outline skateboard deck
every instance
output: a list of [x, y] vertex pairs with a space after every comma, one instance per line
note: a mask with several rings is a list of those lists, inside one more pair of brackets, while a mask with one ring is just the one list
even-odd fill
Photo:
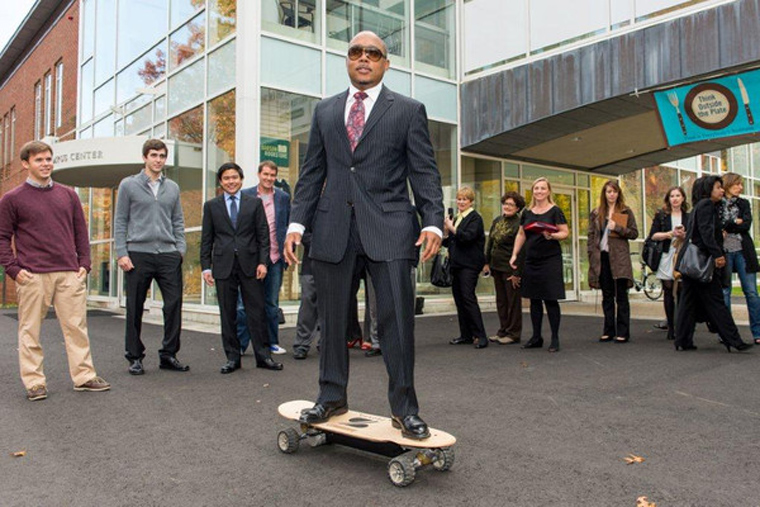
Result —
[[[333, 417], [324, 423], [313, 424], [308, 426], [324, 431], [330, 432], [378, 443], [391, 442], [406, 448], [445, 448], [453, 446], [456, 442], [456, 438], [450, 434], [433, 428], [429, 429], [431, 436], [423, 440], [416, 440], [403, 437], [400, 429], [392, 428], [391, 418], [350, 410], [347, 413]], [[297, 400], [281, 404], [278, 409], [279, 414], [285, 418], [297, 421], [301, 415], [302, 410], [312, 408], [315, 402]]]

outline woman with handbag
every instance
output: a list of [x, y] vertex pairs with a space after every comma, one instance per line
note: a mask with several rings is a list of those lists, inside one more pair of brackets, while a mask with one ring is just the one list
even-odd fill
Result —
[[566, 219], [561, 209], [553, 203], [551, 186], [547, 178], [541, 177], [533, 181], [530, 208], [523, 211], [510, 262], [512, 268], [517, 269], [520, 252], [525, 246], [525, 257], [521, 288], [521, 297], [530, 299], [530, 310], [533, 333], [530, 339], [522, 348], [541, 348], [543, 344], [542, 329], [543, 309], [545, 305], [551, 330], [551, 341], [548, 352], [559, 352], [559, 329], [561, 314], [558, 300], [566, 298], [562, 268], [562, 252], [560, 242], [568, 237], [569, 231]]
[[525, 206], [525, 200], [518, 192], [510, 191], [504, 194], [501, 199], [503, 215], [496, 218], [492, 223], [486, 247], [486, 261], [485, 272], [490, 272], [493, 278], [495, 288], [497, 309], [500, 325], [496, 335], [488, 338], [501, 344], [514, 344], [521, 342], [522, 318], [520, 288], [520, 278], [523, 262], [522, 255], [518, 258], [517, 269], [513, 269], [509, 264], [520, 224], [520, 213]]
[[629, 241], [638, 238], [638, 231], [634, 213], [625, 203], [622, 190], [616, 181], [608, 180], [602, 188], [598, 207], [591, 212], [589, 219], [588, 242], [589, 271], [588, 275], [589, 285], [593, 288], [602, 288], [602, 304], [604, 315], [604, 327], [599, 342], [609, 342], [613, 340], [617, 343], [629, 342], [630, 336], [630, 307], [628, 297], [628, 289], [633, 286], [633, 272], [630, 257]]
[[686, 234], [686, 225], [689, 219], [688, 206], [684, 189], [678, 185], [669, 189], [664, 198], [664, 204], [654, 217], [650, 230], [649, 238], [660, 243], [661, 254], [657, 268], [656, 275], [663, 285], [664, 307], [667, 320], [667, 340], [674, 340], [674, 317], [675, 311], [674, 274], [674, 262], [675, 249], [672, 244], [675, 239], [684, 239]]
[[457, 191], [456, 198], [458, 213], [456, 217], [447, 216], [444, 220], [444, 236], [443, 245], [448, 248], [452, 278], [452, 292], [457, 310], [460, 333], [459, 337], [452, 339], [449, 343], [455, 345], [475, 343], [477, 349], [486, 348], [488, 342], [476, 293], [478, 278], [485, 264], [484, 248], [485, 244], [484, 224], [482, 218], [472, 207], [475, 197], [474, 191], [468, 187], [462, 187]]
[[725, 200], [721, 209], [724, 234], [724, 250], [726, 254], [726, 262], [723, 293], [726, 305], [731, 311], [731, 280], [733, 272], [737, 272], [746, 301], [754, 344], [760, 344], [760, 297], [758, 297], [756, 273], [760, 270], [753, 241], [749, 233], [752, 226], [752, 212], [749, 201], [740, 197], [743, 187], [743, 179], [741, 175], [730, 172], [723, 174], [725, 196]]
[[747, 349], [752, 345], [743, 342], [730, 312], [724, 302], [720, 274], [713, 271], [722, 269], [726, 264], [723, 248], [723, 237], [719, 209], [724, 194], [721, 177], [711, 175], [696, 179], [692, 193], [694, 206], [691, 219], [687, 227], [687, 234], [684, 246], [679, 254], [675, 269], [681, 273], [682, 289], [677, 312], [675, 332], [675, 349], [683, 351], [696, 350], [693, 340], [696, 313], [703, 313], [719, 334], [721, 341], [729, 352], [732, 347], [740, 351]]

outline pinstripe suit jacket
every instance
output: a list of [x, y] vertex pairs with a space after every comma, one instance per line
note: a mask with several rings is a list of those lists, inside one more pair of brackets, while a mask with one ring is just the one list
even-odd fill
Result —
[[425, 108], [420, 102], [395, 93], [384, 86], [367, 120], [363, 132], [352, 154], [344, 121], [348, 90], [322, 101], [315, 107], [306, 157], [295, 190], [290, 220], [312, 230], [311, 259], [336, 263], [343, 258], [347, 248], [352, 207], [355, 214], [358, 231], [366, 255], [375, 262], [402, 259], [415, 260], [415, 244], [420, 225], [410, 200], [407, 182], [411, 188], [422, 227], [435, 226], [442, 230], [444, 212], [440, 177], [429, 135]]

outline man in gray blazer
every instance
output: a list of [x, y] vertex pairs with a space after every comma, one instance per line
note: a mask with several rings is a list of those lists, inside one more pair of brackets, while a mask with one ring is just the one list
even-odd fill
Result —
[[[350, 42], [346, 63], [351, 84], [349, 90], [320, 102], [314, 112], [307, 153], [296, 187], [285, 249], [288, 264], [299, 263], [293, 248], [299, 243], [305, 227], [312, 230], [311, 252], [320, 313], [323, 317], [322, 344], [320, 359], [320, 390], [316, 405], [302, 414], [302, 423], [316, 423], [347, 411], [348, 353], [346, 346], [351, 290], [355, 277], [366, 267], [376, 286], [381, 347], [389, 378], [388, 392], [394, 424], [406, 437], [420, 439], [429, 437], [428, 427], [420, 417], [413, 379], [414, 363], [414, 295], [409, 273], [415, 258], [415, 248], [425, 243], [422, 262], [433, 256], [440, 247], [444, 212], [440, 179], [428, 130], [425, 108], [421, 103], [393, 92], [382, 84], [382, 78], [389, 66], [386, 44], [373, 32], [360, 32]], [[422, 225], [421, 234], [417, 216], [411, 203], [407, 183], [411, 188]]]

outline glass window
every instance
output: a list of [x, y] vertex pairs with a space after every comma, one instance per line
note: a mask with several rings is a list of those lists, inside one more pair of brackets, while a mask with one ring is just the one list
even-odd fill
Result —
[[737, 146], [730, 149], [731, 154], [730, 159], [729, 171], [737, 173], [746, 176], [750, 175], [750, 170], [749, 145], [744, 145], [742, 146]]
[[183, 302], [190, 303], [200, 304], [203, 283], [201, 273], [200, 253], [201, 231], [186, 232], [186, 238], [187, 250], [182, 262], [183, 282]]
[[[577, 190], [578, 204], [579, 228], [578, 232], [579, 236], [587, 236], [588, 231], [590, 211], [596, 206], [596, 203], [592, 203], [590, 196], [590, 192], [587, 190]], [[585, 250], [581, 251], [585, 254]]]
[[443, 192], [443, 201], [445, 207], [452, 207], [455, 205], [457, 167], [457, 141], [456, 136], [457, 130], [456, 126], [430, 120], [428, 123], [431, 141], [434, 150], [436, 162], [441, 177], [441, 181]]
[[83, 27], [82, 32], [82, 61], [84, 61], [88, 58], [93, 55], [95, 42], [95, 6], [96, 0], [83, 0], [82, 5], [82, 20], [81, 22]]
[[109, 78], [113, 76], [115, 68], [116, 50], [116, 0], [98, 0], [96, 15], [96, 28], [95, 75], [95, 84], [97, 85]]
[[45, 135], [50, 135], [53, 133], [52, 122], [52, 113], [53, 109], [52, 98], [52, 73], [47, 73], [44, 78], [45, 93], [44, 106], [44, 121], [45, 129], [44, 131]]
[[555, 170], [542, 167], [525, 164], [523, 166], [523, 178], [531, 183], [536, 179], [540, 177], [547, 177], [552, 185], [567, 185], [571, 186], [575, 184], [574, 174], [572, 172]]
[[[755, 178], [760, 178], [760, 143], [754, 143], [750, 145], [750, 149], [752, 164], [752, 173]], [[760, 195], [759, 193], [755, 195]]]
[[320, 35], [320, 20], [321, 2], [317, 0], [265, 0], [261, 2], [262, 8], [262, 27], [265, 31], [269, 31], [306, 41], [318, 43]]
[[178, 183], [186, 228], [201, 226], [201, 214], [203, 199], [202, 189], [203, 175], [203, 137], [204, 119], [203, 106], [201, 105], [174, 118], [169, 121], [169, 138], [176, 141], [175, 165], [165, 171], [168, 178]]
[[586, 174], [577, 174], [576, 177], [577, 184], [578, 186], [589, 187], [590, 183], [589, 176]]
[[15, 142], [16, 120], [16, 111], [15, 106], [11, 110], [11, 121], [10, 136], [9, 159], [13, 161], [15, 154]]
[[[463, 45], [465, 73], [501, 62], [523, 57], [527, 52], [527, 27], [525, 22], [527, 11], [527, 0], [511, 0], [507, 3], [503, 0], [480, 0], [464, 3], [463, 10], [463, 27], [465, 40]], [[505, 20], [521, 20], [509, 24], [509, 29], [505, 29]]]
[[202, 59], [169, 78], [168, 87], [168, 107], [169, 115], [175, 114], [203, 100], [204, 96], [204, 60]]
[[661, 166], [650, 167], [645, 169], [645, 187], [646, 209], [646, 215], [645, 224], [651, 224], [657, 211], [662, 207], [663, 199], [669, 188], [677, 184], [677, 170]]
[[[164, 139], [166, 135], [166, 123], [162, 123], [153, 128], [153, 135], [152, 137], [159, 139]], [[148, 131], [147, 133], [146, 131], [145, 135], [149, 135]]]
[[626, 204], [633, 210], [637, 223], [639, 231], [639, 237], [644, 236], [646, 230], [648, 231], [649, 224], [644, 221], [643, 194], [643, 187], [641, 179], [641, 170], [637, 170], [632, 172], [624, 174], [620, 176], [620, 184]]
[[212, 46], [236, 31], [236, 8], [237, 0], [209, 0], [209, 44]]
[[170, 29], [173, 29], [179, 26], [198, 11], [204, 8], [205, 4], [205, 0], [170, 0], [170, 4], [171, 8], [170, 13]]
[[41, 139], [42, 123], [42, 86], [41, 82], [36, 82], [34, 91], [35, 95], [35, 109], [34, 132], [34, 139]]
[[483, 217], [484, 223], [489, 224], [501, 213], [501, 205], [500, 201], [501, 191], [501, 163], [498, 161], [467, 157], [462, 157], [461, 186], [468, 186], [475, 191], [476, 198], [473, 206]]
[[597, 207], [603, 185], [611, 178], [596, 176], [591, 176], [591, 209]]
[[558, 2], [554, 0], [530, 0], [530, 47], [531, 51], [547, 50], [564, 42], [575, 40], [606, 31], [609, 21], [608, 0], [576, 0], [572, 2]]
[[504, 170], [504, 177], [508, 178], [519, 179], [519, 165], [515, 163], [506, 162], [503, 164]]
[[415, 54], [417, 69], [447, 77], [454, 77], [455, 67], [454, 63], [455, 47], [455, 8], [456, 2], [452, 0], [414, 0], [415, 18]]
[[215, 197], [217, 188], [216, 171], [222, 164], [235, 160], [236, 104], [236, 98], [235, 89], [209, 102], [208, 111], [207, 167], [206, 188], [206, 200]]
[[112, 79], [96, 90], [94, 96], [94, 117], [108, 111], [114, 104], [114, 96], [115, 88], [114, 79]]
[[680, 5], [699, 3], [704, 0], [689, 1], [683, 0], [636, 0], [635, 5], [636, 10], [635, 14], [638, 21], [644, 20], [674, 10]]
[[620, 28], [629, 25], [634, 15], [634, 4], [631, 0], [617, 1], [614, 0], [609, 2], [610, 8], [610, 21], [612, 29]]
[[321, 95], [321, 51], [273, 39], [262, 37], [261, 44], [261, 81], [267, 85], [301, 91], [308, 94]]
[[347, 73], [346, 62], [345, 56], [341, 56], [330, 53], [326, 53], [326, 85], [325, 96], [331, 96], [347, 89], [349, 85], [349, 81]]
[[429, 116], [457, 122], [457, 87], [453, 84], [427, 78], [417, 75], [415, 78], [415, 98], [419, 100], [425, 104]]
[[91, 244], [91, 269], [89, 276], [88, 294], [92, 296], [110, 296], [112, 287], [111, 278], [114, 272], [111, 251], [111, 242]]
[[166, 42], [162, 41], [136, 61], [117, 75], [116, 103], [121, 104], [134, 96], [139, 94], [138, 90], [145, 88], [164, 78], [166, 71]]
[[154, 103], [154, 121], [164, 121], [166, 116], [166, 97], [167, 96], [163, 95], [157, 98]]
[[64, 67], [63, 62], [58, 62], [56, 66], [56, 99], [55, 124], [56, 128], [61, 127], [62, 123], [62, 114], [63, 92], [63, 73]]
[[104, 239], [109, 239], [111, 236], [113, 200], [113, 191], [109, 188], [92, 188], [92, 202], [90, 222], [90, 239], [93, 241]]
[[235, 47], [235, 39], [208, 55], [208, 94], [213, 96], [229, 88], [234, 85], [236, 73]]
[[[408, 96], [412, 96], [411, 87], [411, 75], [410, 73], [390, 68], [385, 74], [382, 82], [395, 92]], [[344, 74], [348, 82], [347, 74], [344, 67]], [[444, 119], [450, 119], [447, 117], [442, 117]]]
[[170, 35], [169, 43], [170, 59], [170, 70], [175, 69], [198, 54], [204, 53], [205, 45], [205, 13], [197, 16], [177, 31]]
[[377, 0], [367, 0], [360, 2], [353, 0], [331, 0], [327, 6], [327, 22], [328, 46], [336, 49], [345, 50], [349, 41], [358, 33], [366, 30], [373, 31], [384, 41], [387, 46], [392, 64], [404, 66], [409, 66], [408, 49], [409, 43], [407, 7], [407, 1], [400, 1], [388, 3], [382, 3]]
[[124, 127], [124, 135], [134, 135], [152, 124], [152, 109], [149, 104], [130, 114], [126, 115], [124, 119], [125, 124]]
[[120, 1], [118, 21], [118, 51], [117, 68], [122, 68], [162, 38], [166, 32], [167, 23], [167, 5], [166, 0], [131, 0], [128, 2]]
[[110, 137], [114, 136], [114, 118], [112, 113], [106, 117], [95, 124], [93, 128], [93, 137], [97, 138], [104, 137]]
[[81, 123], [88, 123], [93, 117], [93, 84], [94, 74], [93, 76], [94, 67], [93, 60], [89, 60], [86, 64], [82, 66], [81, 71], [80, 94], [81, 92], [80, 113], [80, 119]]
[[688, 203], [691, 205], [691, 194], [694, 183], [698, 176], [697, 173], [682, 170], [680, 173], [680, 185], [684, 190], [686, 194], [685, 196]]

